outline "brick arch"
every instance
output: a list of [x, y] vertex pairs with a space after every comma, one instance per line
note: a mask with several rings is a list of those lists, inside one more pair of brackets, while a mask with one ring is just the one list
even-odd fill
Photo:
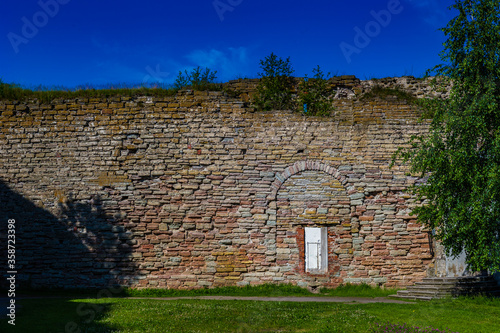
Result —
[[347, 182], [347, 178], [345, 176], [341, 175], [339, 171], [335, 168], [326, 164], [316, 161], [299, 161], [288, 167], [282, 172], [276, 175], [276, 179], [271, 186], [271, 193], [268, 197], [268, 201], [275, 201], [277, 197], [278, 192], [283, 184], [288, 179], [292, 176], [301, 172], [306, 171], [321, 171], [326, 173], [332, 176], [336, 179], [345, 187]]
[[[341, 270], [341, 266], [347, 266], [351, 264], [354, 251], [344, 253], [352, 248], [352, 243], [344, 243], [345, 239], [352, 238], [351, 231], [352, 219], [350, 194], [356, 190], [349, 186], [349, 179], [336, 168], [319, 161], [299, 161], [287, 167], [280, 173], [276, 173], [269, 198], [268, 223], [269, 231], [274, 238], [274, 242], [268, 242], [269, 262], [274, 265], [285, 281], [293, 283], [299, 281], [309, 286], [314, 286], [320, 283], [324, 285], [337, 285], [343, 282], [343, 276], [347, 272]], [[325, 269], [317, 272], [306, 271], [306, 227], [321, 228], [322, 237], [321, 248], [327, 253]], [[338, 258], [340, 254], [344, 254], [342, 258]], [[307, 194], [314, 194], [310, 198]], [[344, 246], [351, 246], [347, 250]], [[287, 192], [281, 196], [282, 191]]]

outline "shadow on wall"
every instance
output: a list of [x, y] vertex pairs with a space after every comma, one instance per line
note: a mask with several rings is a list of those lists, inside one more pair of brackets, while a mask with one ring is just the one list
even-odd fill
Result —
[[[38, 207], [32, 202], [8, 187], [6, 183], [0, 180], [0, 251], [3, 257], [1, 267], [3, 274], [8, 271], [6, 256], [7, 252], [7, 231], [9, 219], [15, 219], [17, 286], [24, 288], [103, 288], [116, 285], [130, 284], [136, 271], [136, 266], [132, 260], [132, 250], [133, 242], [131, 233], [124, 228], [121, 221], [104, 213], [102, 209], [102, 202], [98, 196], [84, 202], [71, 201], [59, 202], [57, 216], [45, 209]], [[1, 288], [6, 289], [6, 280], [4, 277], [0, 283]]]

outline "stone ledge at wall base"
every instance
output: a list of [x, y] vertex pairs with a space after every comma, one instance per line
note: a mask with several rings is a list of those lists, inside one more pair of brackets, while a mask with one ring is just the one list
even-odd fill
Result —
[[446, 278], [425, 278], [422, 282], [418, 282], [404, 290], [399, 290], [396, 295], [392, 295], [389, 297], [394, 297], [413, 300], [429, 300], [450, 297], [482, 295], [490, 297], [500, 297], [500, 286], [491, 274], [487, 276], [456, 277]]

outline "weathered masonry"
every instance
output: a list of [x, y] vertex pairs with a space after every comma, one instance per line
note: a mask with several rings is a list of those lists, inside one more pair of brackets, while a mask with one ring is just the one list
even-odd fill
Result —
[[[389, 169], [392, 154], [413, 135], [427, 131], [427, 122], [418, 122], [418, 110], [403, 100], [374, 98], [368, 100], [337, 98], [335, 117], [323, 118], [308, 117], [289, 111], [255, 112], [240, 100], [227, 97], [221, 92], [200, 92], [184, 91], [173, 97], [157, 98], [151, 97], [59, 100], [49, 104], [0, 101], [0, 211], [2, 240], [6, 233], [7, 219], [16, 219], [18, 280], [32, 286], [101, 287], [116, 283], [136, 287], [188, 288], [269, 283], [289, 283], [312, 287], [364, 282], [375, 285], [404, 286], [425, 278], [434, 261], [428, 234], [408, 213], [417, 203], [404, 190], [419, 180], [406, 175], [406, 169], [398, 165]], [[353, 92], [364, 87], [357, 79], [344, 84]]]

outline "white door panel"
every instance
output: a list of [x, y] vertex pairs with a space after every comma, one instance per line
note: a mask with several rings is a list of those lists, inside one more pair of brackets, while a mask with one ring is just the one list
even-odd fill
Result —
[[327, 270], [327, 235], [326, 228], [318, 228], [306, 227], [305, 230], [305, 251], [306, 271], [311, 272], [326, 272]]

